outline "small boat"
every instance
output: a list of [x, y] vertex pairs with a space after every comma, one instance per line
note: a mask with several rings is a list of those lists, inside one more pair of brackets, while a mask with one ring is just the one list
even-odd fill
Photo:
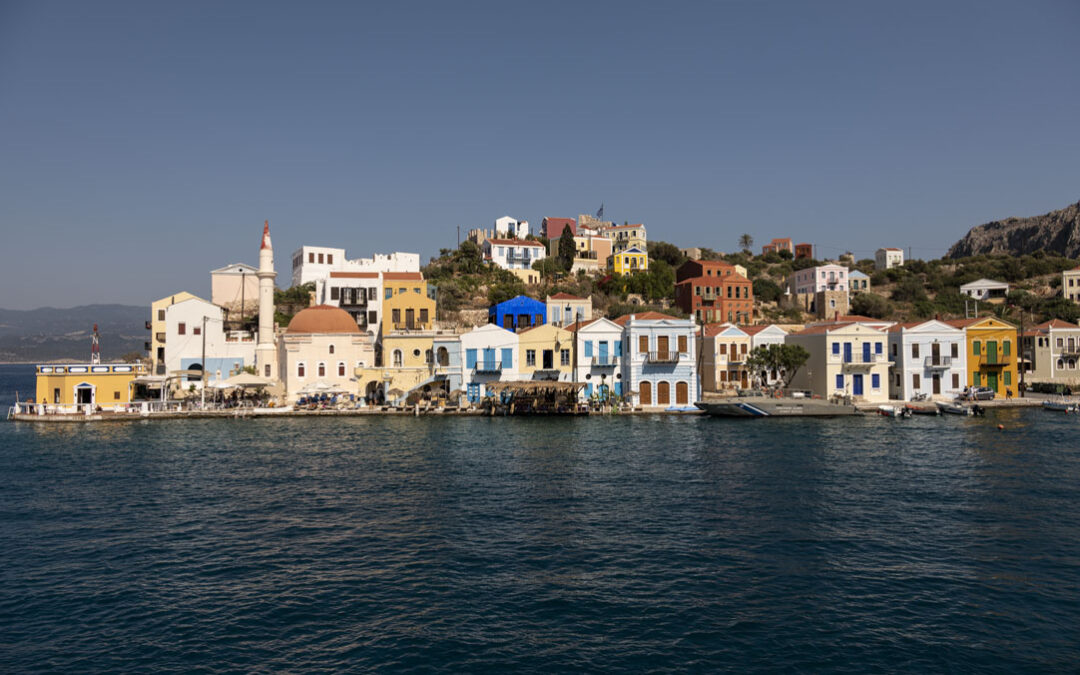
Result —
[[933, 404], [923, 405], [911, 404], [909, 403], [904, 407], [913, 414], [920, 415], [932, 415], [936, 416], [941, 414], [940, 408]]
[[937, 402], [937, 406], [942, 414], [950, 414], [968, 416], [974, 414], [971, 408], [968, 407], [956, 402]]
[[1045, 410], [1069, 413], [1073, 413], [1078, 412], [1078, 404], [1062, 399], [1060, 400], [1045, 400], [1042, 405]]
[[903, 406], [879, 405], [877, 410], [880, 415], [895, 418], [906, 418], [911, 417], [912, 413], [909, 409]]

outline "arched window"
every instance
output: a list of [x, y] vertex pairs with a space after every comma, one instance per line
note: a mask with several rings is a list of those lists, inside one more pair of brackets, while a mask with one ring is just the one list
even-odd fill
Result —
[[305, 378], [305, 363], [300, 361], [297, 365], [297, 378]]
[[339, 377], [346, 377], [346, 366], [343, 361], [338, 363], [338, 369], [337, 367]]
[[318, 377], [325, 377], [326, 371], [326, 367], [324, 362], [319, 362], [317, 368]]
[[1064, 360], [1059, 358], [1057, 361], [1057, 368], [1059, 369], [1063, 369], [1064, 367]]
[[271, 375], [271, 368], [270, 364], [265, 364], [264, 369], [264, 371], [265, 377], [269, 378]]
[[1076, 360], [1071, 358], [1068, 361], [1068, 368], [1071, 369], [1075, 369], [1076, 367]]
[[449, 361], [448, 350], [444, 347], [439, 347], [437, 354], [438, 362], [439, 366], [449, 366]]
[[399, 349], [395, 349], [393, 352], [393, 366], [398, 367], [402, 367], [403, 363], [403, 352]]
[[335, 346], [331, 343], [329, 346], [328, 352], [330, 355], [334, 355], [335, 351]]

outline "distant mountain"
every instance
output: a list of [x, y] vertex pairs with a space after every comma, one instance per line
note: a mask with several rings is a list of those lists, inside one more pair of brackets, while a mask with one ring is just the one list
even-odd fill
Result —
[[62, 359], [90, 360], [91, 338], [94, 324], [98, 324], [102, 360], [114, 360], [131, 351], [144, 352], [144, 343], [150, 338], [144, 324], [150, 317], [149, 306], [109, 305], [89, 305], [65, 309], [47, 307], [31, 310], [14, 310], [0, 309], [0, 362], [23, 361], [48, 361]]
[[1043, 250], [1072, 258], [1080, 257], [1080, 201], [1063, 209], [1038, 216], [1023, 218], [1009, 218], [1002, 221], [995, 221], [974, 227], [948, 251], [947, 257], [958, 258], [982, 254], [998, 254], [1021, 255]]

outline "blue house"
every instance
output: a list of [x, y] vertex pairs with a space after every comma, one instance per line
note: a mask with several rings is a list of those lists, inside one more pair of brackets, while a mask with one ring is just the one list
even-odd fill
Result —
[[489, 323], [514, 332], [524, 329], [546, 324], [547, 307], [545, 303], [526, 296], [518, 296], [511, 299], [495, 305], [489, 308]]

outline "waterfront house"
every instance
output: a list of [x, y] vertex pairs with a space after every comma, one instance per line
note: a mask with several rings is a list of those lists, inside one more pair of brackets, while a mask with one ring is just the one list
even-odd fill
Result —
[[360, 390], [355, 375], [356, 371], [372, 365], [375, 354], [371, 336], [361, 332], [352, 316], [342, 309], [326, 305], [318, 305], [302, 309], [292, 318], [285, 332], [278, 340], [278, 362], [287, 400], [294, 402], [301, 396], [309, 394], [359, 394]]
[[546, 297], [547, 322], [557, 326], [566, 326], [573, 323], [591, 320], [592, 316], [592, 297], [584, 298], [563, 292], [560, 292]]
[[383, 288], [382, 310], [383, 314], [382, 328], [381, 332], [384, 337], [392, 332], [425, 331], [432, 331], [436, 313], [435, 288], [428, 286], [421, 273], [398, 273], [388, 272], [382, 274]]
[[[361, 331], [368, 331], [376, 335], [381, 334], [382, 305], [384, 284], [382, 272], [331, 271], [317, 293], [317, 302], [341, 308], [353, 317]], [[418, 273], [397, 273], [406, 274], [415, 279]]]
[[645, 249], [634, 246], [611, 255], [613, 273], [619, 275], [631, 275], [640, 272], [648, 271], [648, 256]]
[[949, 325], [964, 330], [967, 347], [966, 354], [967, 376], [964, 386], [988, 387], [1002, 397], [1010, 388], [1015, 394], [1018, 381], [1017, 359], [1018, 355], [1018, 338], [1016, 326], [995, 317], [983, 317], [946, 321]]
[[369, 258], [347, 259], [345, 249], [341, 248], [310, 246], [302, 246], [291, 255], [292, 268], [291, 283], [293, 287], [314, 283], [318, 292], [318, 297], [322, 297], [321, 286], [332, 272], [385, 272], [416, 273], [420, 272], [420, 256], [416, 253], [396, 252], [388, 254], [375, 254]]
[[521, 330], [546, 323], [548, 312], [547, 304], [527, 296], [517, 296], [510, 299], [494, 305], [489, 308], [488, 315], [488, 323], [496, 325], [511, 331]]
[[822, 291], [834, 291], [849, 292], [848, 279], [849, 270], [843, 266], [835, 264], [826, 264], [793, 272], [788, 279], [788, 286], [790, 291], [795, 294], [813, 295]]
[[750, 372], [747, 366], [751, 343], [751, 336], [734, 324], [709, 324], [702, 327], [704, 331], [701, 376], [702, 390], [708, 392], [750, 387]]
[[621, 368], [623, 356], [623, 327], [607, 318], [601, 318], [593, 320], [587, 320], [567, 327], [575, 338], [575, 351], [572, 357], [576, 359], [574, 382], [585, 384], [579, 395], [582, 399], [620, 397], [624, 396], [623, 377]]
[[36, 409], [39, 414], [51, 413], [75, 413], [95, 410], [99, 407], [105, 410], [116, 410], [132, 401], [134, 396], [136, 378], [147, 374], [142, 363], [84, 363], [66, 364], [44, 364], [36, 366]]
[[983, 278], [960, 286], [960, 293], [965, 296], [972, 298], [976, 300], [998, 303], [1004, 302], [1009, 290], [1009, 284]]
[[[612, 253], [617, 254], [629, 251], [631, 249], [635, 249], [640, 252], [645, 252], [647, 248], [647, 233], [644, 224], [628, 224], [623, 226], [611, 225], [603, 225], [596, 229], [602, 235], [607, 237], [612, 243]], [[638, 271], [642, 271], [639, 265]]]
[[888, 400], [888, 379], [890, 364], [885, 348], [887, 337], [881, 330], [858, 323], [834, 323], [812, 325], [787, 337], [787, 344], [800, 345], [811, 354], [806, 364], [795, 372], [790, 385], [793, 389], [805, 389], [820, 397], [849, 396], [859, 401], [883, 402]]
[[940, 320], [930, 320], [921, 322], [894, 324], [887, 329], [890, 359], [893, 363], [889, 388], [891, 398], [901, 400], [911, 400], [914, 395], [954, 397], [962, 391], [967, 382], [966, 343], [964, 331]]
[[753, 284], [734, 265], [721, 261], [688, 260], [676, 270], [675, 305], [702, 323], [745, 323], [751, 321], [753, 314]]
[[1076, 302], [1080, 301], [1080, 267], [1076, 267], [1062, 272], [1062, 295], [1067, 299]]
[[169, 306], [186, 300], [198, 297], [188, 292], [180, 292], [155, 301], [151, 305], [151, 320], [147, 322], [147, 327], [151, 333], [151, 338], [148, 349], [151, 360], [151, 372], [155, 375], [166, 375], [167, 336], [166, 325], [166, 311]]
[[203, 374], [209, 382], [222, 381], [242, 371], [245, 367], [254, 365], [256, 343], [254, 334], [248, 331], [226, 331], [223, 308], [200, 298], [192, 297], [168, 306], [165, 310], [165, 335], [168, 346], [164, 363], [166, 374], [174, 385], [203, 387]]
[[546, 380], [567, 382], [572, 381], [573, 367], [572, 362], [573, 334], [564, 328], [547, 323], [524, 330], [519, 333], [518, 364], [517, 372], [521, 380]]
[[624, 392], [635, 405], [646, 407], [689, 406], [700, 397], [697, 362], [696, 328], [692, 320], [678, 318], [655, 312], [645, 312], [618, 317], [614, 322], [624, 327], [621, 370]]
[[1042, 383], [1062, 384], [1069, 385], [1075, 392], [1080, 390], [1080, 326], [1057, 318], [1037, 325], [1025, 332], [1022, 341], [1022, 352], [1027, 384]]
[[494, 324], [487, 324], [460, 335], [461, 350], [464, 360], [462, 375], [468, 399], [471, 403], [477, 403], [488, 394], [487, 385], [493, 382], [518, 380], [518, 355], [519, 339], [518, 334]]
[[435, 375], [440, 376], [446, 381], [446, 392], [450, 394], [464, 390], [463, 369], [463, 357], [461, 349], [461, 339], [459, 334], [444, 333], [440, 332], [433, 337], [433, 346], [435, 362]]
[[[752, 353], [760, 347], [773, 344], [784, 344], [789, 332], [776, 324], [767, 324], [765, 325], [745, 325], [738, 327], [750, 337], [750, 352]], [[783, 381], [786, 371], [764, 371], [750, 373], [752, 386], [764, 384], [771, 386]]]
[[902, 249], [891, 247], [878, 248], [875, 254], [875, 270], [885, 270], [904, 265], [904, 255]]

